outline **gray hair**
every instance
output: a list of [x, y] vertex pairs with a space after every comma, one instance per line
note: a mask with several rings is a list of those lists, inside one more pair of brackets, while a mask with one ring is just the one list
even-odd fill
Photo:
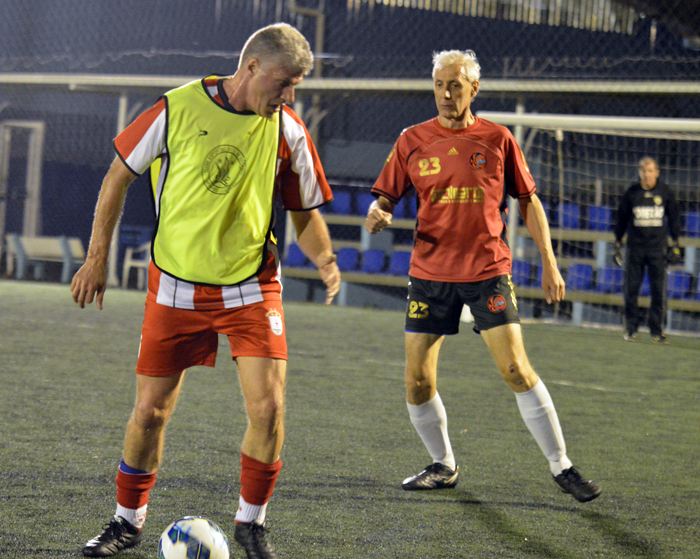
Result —
[[265, 27], [255, 32], [246, 42], [241, 53], [238, 65], [239, 69], [245, 61], [251, 58], [257, 58], [261, 60], [277, 59], [279, 61], [296, 75], [302, 76], [308, 74], [312, 70], [314, 59], [309, 44], [303, 35], [291, 25], [284, 23], [277, 23]]
[[639, 162], [638, 164], [638, 168], [641, 172], [646, 165], [650, 163], [654, 165], [657, 170], [659, 170], [659, 165], [657, 161], [653, 158], [648, 156], [644, 156]]
[[462, 66], [465, 75], [470, 83], [480, 79], [480, 66], [474, 51], [470, 50], [463, 51], [455, 50], [437, 52], [433, 54], [433, 65], [432, 76], [434, 80], [437, 71], [449, 65], [458, 64]]

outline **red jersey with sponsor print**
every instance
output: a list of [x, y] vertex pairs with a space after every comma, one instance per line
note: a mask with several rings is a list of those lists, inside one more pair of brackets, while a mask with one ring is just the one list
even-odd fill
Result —
[[511, 255], [506, 236], [507, 195], [516, 198], [530, 197], [535, 191], [535, 184], [519, 146], [507, 128], [479, 118], [469, 127], [455, 130], [442, 127], [436, 118], [403, 130], [371, 192], [376, 196], [383, 196], [395, 204], [414, 187], [418, 198], [417, 220], [409, 275], [421, 279], [449, 282], [475, 282], [511, 273]]
[[[281, 299], [280, 269], [274, 237], [269, 237], [266, 256], [260, 269], [255, 276], [235, 285], [219, 286], [193, 284], [171, 276], [159, 269], [151, 262], [149, 269], [148, 297], [160, 304], [177, 308], [202, 310], [232, 308], [264, 300]], [[322, 205], [332, 199], [332, 194], [321, 165], [316, 149], [304, 124], [292, 110], [285, 105], [280, 116], [280, 141], [277, 159], [277, 191], [281, 198], [284, 208], [290, 210], [309, 210]], [[158, 203], [159, 193], [167, 176], [170, 155], [167, 144], [168, 103], [162, 97], [149, 109], [144, 112], [113, 141], [117, 154], [134, 174], [140, 175], [147, 171], [157, 159], [160, 165], [158, 174], [154, 179], [156, 218], [160, 209]], [[214, 76], [202, 80], [201, 84], [213, 102], [235, 113], [235, 109], [229, 104], [223, 89], [223, 78]]]

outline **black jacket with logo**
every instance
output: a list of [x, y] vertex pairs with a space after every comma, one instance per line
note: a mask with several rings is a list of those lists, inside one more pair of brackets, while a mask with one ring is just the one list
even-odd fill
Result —
[[681, 231], [679, 209], [675, 196], [669, 186], [658, 181], [654, 188], [647, 190], [643, 189], [640, 183], [636, 183], [629, 187], [622, 197], [618, 209], [616, 226], [614, 231], [616, 239], [619, 243], [627, 231], [627, 246], [649, 250], [665, 250], [667, 246], [667, 237], [669, 233], [673, 240], [677, 241]]

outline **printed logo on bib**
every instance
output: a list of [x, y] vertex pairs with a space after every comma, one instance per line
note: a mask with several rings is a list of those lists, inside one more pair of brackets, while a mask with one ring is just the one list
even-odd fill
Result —
[[281, 313], [275, 309], [271, 309], [265, 314], [269, 321], [271, 329], [274, 334], [278, 336], [282, 336], [284, 329], [283, 324], [282, 317]]
[[497, 294], [490, 297], [487, 302], [487, 306], [492, 313], [498, 313], [503, 312], [506, 308], [507, 304], [505, 299], [501, 294]]
[[212, 150], [205, 159], [202, 168], [202, 179], [207, 189], [211, 192], [218, 195], [224, 195], [240, 184], [246, 173], [246, 161], [245, 157], [240, 150], [233, 146], [223, 145]]

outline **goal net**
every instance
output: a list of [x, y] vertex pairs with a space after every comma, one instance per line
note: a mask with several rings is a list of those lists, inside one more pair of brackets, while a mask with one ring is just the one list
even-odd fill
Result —
[[[642, 157], [651, 156], [659, 162], [660, 180], [671, 186], [678, 200], [681, 214], [683, 259], [678, 265], [670, 267], [668, 277], [667, 321], [670, 329], [699, 330], [697, 322], [700, 307], [699, 270], [697, 254], [700, 244], [700, 120], [686, 119], [633, 118], [479, 112], [480, 117], [511, 127], [523, 150], [548, 216], [555, 251], [567, 282], [567, 291], [575, 303], [563, 305], [551, 312], [571, 313], [576, 321], [621, 324], [622, 270], [612, 263], [613, 229], [620, 197], [631, 184], [639, 180], [638, 165]], [[538, 286], [539, 254], [517, 214], [517, 204], [513, 204], [510, 213], [509, 234], [514, 255], [514, 280], [522, 293], [531, 294]], [[642, 306], [647, 306], [648, 284], [644, 281]]]

